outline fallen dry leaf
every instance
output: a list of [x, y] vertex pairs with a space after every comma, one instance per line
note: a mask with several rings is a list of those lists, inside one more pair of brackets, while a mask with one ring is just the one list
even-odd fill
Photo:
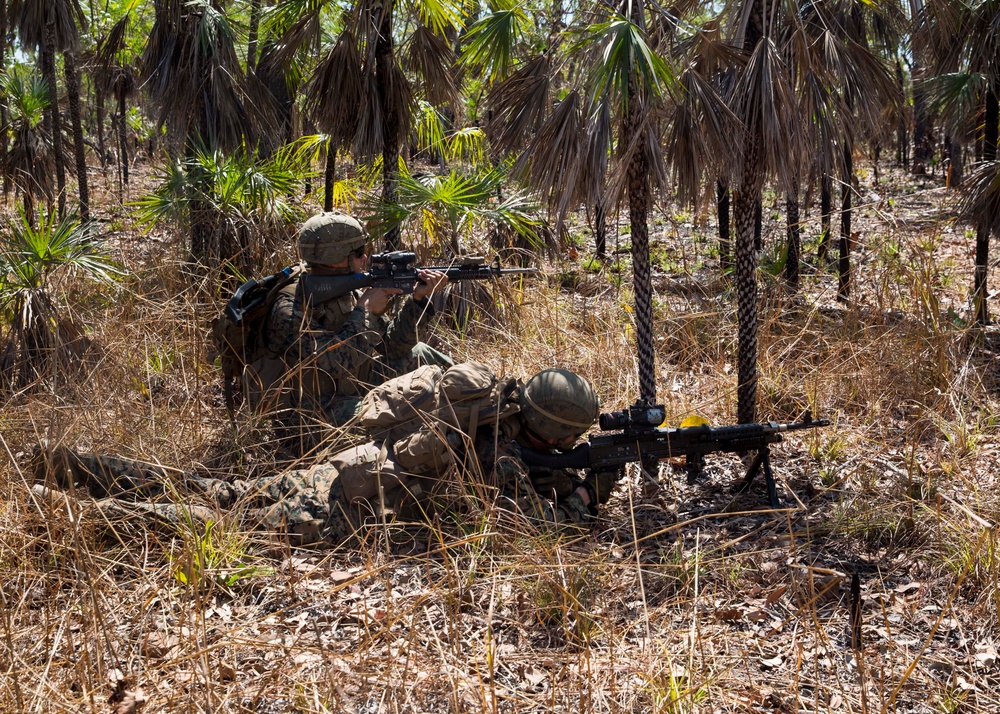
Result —
[[234, 681], [237, 676], [237, 672], [234, 666], [229, 663], [221, 660], [217, 669], [219, 680], [224, 682], [227, 681]]
[[765, 601], [768, 606], [774, 605], [777, 601], [788, 589], [788, 584], [777, 587], [766, 596]]
[[761, 659], [761, 665], [768, 669], [776, 669], [782, 666], [783, 662], [783, 657], [779, 654], [772, 658]]
[[140, 711], [147, 700], [141, 688], [138, 688], [134, 691], [126, 691], [122, 700], [118, 702], [114, 710], [114, 714], [135, 714]]
[[154, 659], [163, 659], [169, 654], [170, 650], [179, 645], [180, 639], [175, 636], [160, 632], [152, 632], [147, 634], [145, 641], [143, 642], [142, 651], [144, 656]]

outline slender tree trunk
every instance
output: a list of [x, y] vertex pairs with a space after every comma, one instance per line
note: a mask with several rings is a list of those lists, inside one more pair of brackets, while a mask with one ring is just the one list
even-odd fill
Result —
[[255, 71], [257, 60], [257, 55], [258, 33], [261, 10], [261, 0], [251, 0], [248, 33], [247, 60], [247, 74], [250, 75]]
[[718, 179], [716, 188], [717, 202], [717, 214], [719, 238], [720, 265], [724, 274], [732, 267], [733, 260], [730, 230], [730, 193], [728, 183]]
[[[7, 7], [8, 3], [4, 0], [0, 0], [0, 73], [4, 73], [6, 66], [6, 59], [8, 18]], [[5, 101], [0, 101], [0, 167], [7, 166], [7, 156], [8, 118], [7, 105]], [[10, 182], [7, 171], [4, 171], [3, 190], [5, 201], [9, 192]]]
[[799, 186], [797, 178], [792, 189], [786, 193], [787, 250], [785, 269], [785, 278], [788, 285], [794, 292], [798, 289], [799, 279], [800, 234], [799, 213]]
[[[397, 194], [398, 168], [400, 149], [398, 118], [398, 108], [391, 105], [390, 83], [392, 79], [392, 66], [395, 60], [392, 30], [392, 23], [395, 0], [383, 0], [379, 22], [379, 31], [375, 49], [375, 67], [378, 93], [383, 115], [383, 184], [382, 199], [388, 203], [395, 203]], [[400, 228], [396, 226], [387, 232], [384, 239], [388, 250], [398, 250], [400, 246]]]
[[[897, 163], [901, 166], [908, 169], [909, 165], [908, 136], [908, 129], [905, 115], [901, 110], [897, 127]], [[901, 60], [897, 59], [896, 66], [896, 76], [901, 96], [905, 97], [905, 84]]]
[[103, 90], [96, 88], [95, 93], [96, 117], [96, 124], [98, 144], [98, 149], [100, 156], [100, 164], [106, 178], [106, 165], [107, 167], [106, 154], [107, 150], [106, 146], [105, 125], [106, 119], [105, 96]]
[[124, 93], [120, 93], [118, 99], [118, 136], [119, 150], [120, 172], [121, 180], [123, 187], [120, 187], [120, 191], [124, 192], [124, 187], [129, 186], [129, 158], [127, 142], [127, 113], [126, 98]]
[[961, 186], [964, 181], [964, 170], [963, 149], [962, 142], [956, 135], [952, 134], [948, 139], [949, 168], [948, 183], [949, 187], [956, 188]]
[[754, 209], [754, 249], [759, 252], [763, 249], [762, 234], [762, 197], [760, 197]]
[[58, 102], [58, 87], [55, 68], [54, 37], [54, 22], [49, 22], [46, 28], [45, 40], [42, 52], [43, 56], [43, 69], [49, 87], [51, 119], [51, 133], [57, 183], [57, 194], [58, 215], [61, 219], [65, 214], [66, 191], [65, 182], [65, 171], [63, 161], [61, 120]]
[[[758, 296], [756, 279], [757, 255], [755, 234], [756, 213], [761, 204], [761, 183], [763, 178], [760, 164], [763, 138], [759, 135], [747, 135], [744, 151], [742, 173], [739, 186], [733, 192], [733, 216], [736, 230], [735, 241], [736, 282], [738, 329], [737, 423], [753, 423], [756, 417]], [[763, 0], [752, 0], [742, 49], [750, 56], [763, 36]]]
[[[925, 175], [931, 157], [932, 148], [929, 141], [928, 132], [930, 120], [929, 113], [924, 91], [921, 86], [919, 81], [915, 81], [913, 93], [914, 100], [913, 167], [913, 173], [920, 175]], [[915, 79], [922, 76], [922, 71], [915, 61], [913, 68], [913, 75]]]
[[821, 236], [817, 256], [820, 263], [826, 259], [829, 249], [831, 230], [832, 200], [832, 180], [829, 173], [823, 171], [821, 178]]
[[329, 212], [333, 210], [333, 194], [335, 182], [336, 159], [337, 149], [332, 139], [328, 142], [324, 181], [324, 211]]
[[852, 222], [852, 196], [854, 175], [852, 142], [846, 141], [844, 152], [841, 222], [838, 271], [839, 275], [838, 290], [838, 300], [845, 301], [850, 295], [850, 246]]
[[[651, 204], [651, 192], [649, 184], [649, 167], [644, 153], [640, 150], [635, 152], [628, 169], [628, 193], [635, 302], [640, 400], [648, 404], [656, 404], [655, 345], [653, 333], [652, 292], [648, 229], [648, 214]], [[637, 95], [632, 86], [624, 120], [625, 136], [631, 139], [641, 126], [641, 112]]]
[[74, 144], [75, 163], [78, 182], [78, 193], [81, 219], [85, 222], [90, 220], [89, 193], [84, 139], [81, 114], [79, 78], [77, 71], [75, 51], [67, 49], [63, 54], [65, 67], [67, 90]]
[[[992, 217], [986, 217], [977, 228], [973, 297], [977, 324], [988, 325], [987, 284], [989, 261], [990, 225]], [[985, 93], [984, 102], [983, 161], [995, 161], [998, 153], [998, 123], [1000, 123], [1000, 106], [997, 94], [988, 88]]]
[[595, 255], [602, 259], [606, 257], [607, 231], [607, 221], [606, 212], [604, 206], [604, 197], [603, 195], [596, 201], [594, 218], [595, 226]]

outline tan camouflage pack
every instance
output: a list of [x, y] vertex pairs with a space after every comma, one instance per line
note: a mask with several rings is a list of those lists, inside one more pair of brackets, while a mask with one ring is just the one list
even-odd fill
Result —
[[466, 361], [442, 371], [440, 367], [428, 365], [388, 381], [369, 392], [361, 403], [359, 421], [375, 438], [388, 446], [398, 464], [410, 473], [421, 475], [439, 471], [455, 461], [455, 456], [463, 453], [467, 437], [473, 437], [480, 426], [494, 423], [518, 411], [519, 407], [516, 396], [519, 384], [515, 378], [500, 379], [484, 365]]

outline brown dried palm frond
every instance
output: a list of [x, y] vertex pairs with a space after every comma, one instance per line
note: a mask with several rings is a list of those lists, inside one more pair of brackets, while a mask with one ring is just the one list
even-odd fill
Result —
[[870, 49], [851, 39], [844, 40], [827, 31], [823, 38], [825, 71], [835, 84], [853, 120], [846, 123], [844, 129], [853, 128], [856, 133], [865, 136], [877, 133], [882, 129], [883, 108], [887, 105], [897, 106], [902, 104], [902, 95], [893, 73], [883, 60], [874, 54]]
[[789, 154], [799, 156], [801, 136], [795, 129], [798, 125], [797, 102], [794, 90], [785, 71], [783, 58], [772, 40], [764, 38], [757, 44], [734, 91], [734, 111], [746, 128], [748, 139], [759, 143], [759, 165], [750, 168], [752, 175], [739, 177], [741, 182], [758, 183], [767, 175], [776, 174], [785, 186], [791, 186], [794, 170], [786, 159]]
[[247, 93], [248, 85], [235, 47], [235, 35], [225, 15], [206, 0], [164, 0], [157, 4], [152, 28], [140, 62], [142, 83], [158, 114], [159, 124], [168, 123], [189, 136], [197, 134], [210, 145], [230, 149], [238, 147], [245, 136], [264, 135], [270, 128], [254, 111], [254, 98]]
[[127, 63], [122, 62], [121, 56], [127, 49], [127, 42], [132, 24], [132, 17], [130, 11], [114, 24], [98, 45], [94, 60], [94, 79], [100, 89], [108, 93], [118, 100], [131, 96], [135, 91], [137, 86], [134, 68]]
[[22, 45], [32, 47], [44, 44], [47, 27], [50, 22], [54, 35], [54, 44], [57, 51], [77, 49], [79, 42], [79, 27], [86, 28], [86, 18], [77, 0], [14, 0], [8, 9], [8, 17], [12, 19], [12, 24], [16, 25]]
[[609, 158], [613, 137], [610, 103], [606, 95], [592, 107], [586, 122], [583, 148], [579, 155], [580, 166], [577, 172], [577, 200], [588, 206], [594, 206], [602, 197], [605, 187]]
[[305, 109], [321, 131], [330, 135], [335, 146], [341, 148], [349, 146], [358, 130], [359, 122], [359, 109], [367, 99], [363, 96], [363, 81], [361, 60], [353, 33], [345, 31], [315, 69], [305, 87]]
[[974, 226], [987, 225], [993, 233], [1000, 232], [1000, 161], [994, 160], [981, 163], [971, 177], [966, 179], [964, 191], [965, 195], [960, 208], [959, 215], [962, 220]]
[[528, 144], [516, 163], [514, 173], [525, 179], [549, 198], [550, 205], [556, 210], [558, 223], [562, 221], [576, 192], [580, 166], [579, 155], [583, 147], [584, 125], [581, 108], [582, 100], [579, 92], [573, 91], [560, 101]]
[[311, 45], [318, 51], [322, 35], [322, 28], [320, 22], [320, 7], [317, 6], [300, 17], [285, 30], [275, 44], [274, 52], [275, 60], [279, 66], [286, 68], [292, 66], [298, 53], [304, 46]]
[[362, 73], [363, 90], [361, 96], [361, 101], [357, 108], [358, 116], [357, 129], [353, 142], [353, 151], [359, 160], [371, 160], [382, 151], [383, 142], [383, 128], [384, 124], [382, 107], [379, 97], [377, 79], [373, 71], [367, 71]]
[[658, 128], [659, 123], [658, 118], [654, 112], [644, 107], [639, 109], [640, 117], [632, 136], [626, 143], [623, 137], [619, 137], [619, 150], [612, 165], [605, 196], [607, 206], [618, 205], [628, 187], [629, 173], [633, 159], [640, 153], [644, 155], [650, 183], [653, 188], [663, 189], [669, 184], [669, 172], [664, 160]]
[[680, 95], [672, 113], [665, 151], [673, 168], [673, 173], [680, 201], [695, 202], [700, 194], [702, 180], [706, 175], [729, 176], [738, 165], [743, 141], [743, 128], [739, 119], [719, 93], [716, 84], [689, 65], [679, 76]]
[[14, 128], [13, 141], [8, 151], [4, 168], [4, 173], [10, 176], [17, 191], [49, 202], [53, 200], [55, 192], [54, 176], [55, 166], [55, 156], [50, 140], [41, 132], [41, 126], [32, 127], [26, 122], [17, 122]]
[[390, 116], [394, 115], [394, 120], [401, 133], [408, 131], [412, 121], [412, 117], [415, 101], [412, 87], [405, 73], [396, 61], [389, 63], [389, 71], [385, 81], [386, 89], [386, 106], [382, 108], [384, 113]]
[[550, 62], [547, 56], [543, 55], [532, 60], [494, 87], [488, 95], [486, 103], [489, 119], [487, 129], [491, 144], [503, 153], [515, 153], [521, 149], [526, 135], [537, 128], [542, 121], [547, 107], [550, 82]]
[[813, 152], [813, 160], [822, 173], [831, 173], [841, 160], [841, 153], [838, 147], [843, 130], [841, 117], [846, 114], [829, 80], [811, 69], [803, 73], [800, 85], [800, 111], [805, 121], [806, 147]]
[[454, 52], [448, 41], [425, 26], [421, 25], [410, 35], [404, 55], [406, 66], [420, 78], [423, 96], [434, 106], [453, 105], [458, 99], [458, 92], [453, 76], [452, 68], [455, 58]]

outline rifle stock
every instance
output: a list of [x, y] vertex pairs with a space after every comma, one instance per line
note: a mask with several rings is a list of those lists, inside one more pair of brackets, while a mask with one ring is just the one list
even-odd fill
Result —
[[712, 453], [731, 453], [755, 451], [757, 455], [749, 469], [740, 490], [746, 490], [762, 467], [765, 473], [771, 507], [779, 508], [769, 457], [769, 445], [782, 441], [785, 432], [828, 426], [830, 422], [825, 419], [814, 420], [807, 410], [803, 421], [790, 423], [771, 422], [715, 427], [705, 425], [679, 428], [660, 428], [652, 425], [661, 421], [665, 412], [661, 406], [634, 405], [628, 412], [601, 414], [601, 428], [608, 432], [608, 426], [619, 427], [611, 433], [600, 433], [589, 437], [588, 441], [565, 453], [544, 453], [525, 448], [521, 449], [521, 458], [530, 468], [551, 469], [569, 468], [593, 470], [597, 472], [615, 471], [629, 463], [668, 459], [681, 456], [686, 457], [689, 481], [701, 473], [704, 455]]

